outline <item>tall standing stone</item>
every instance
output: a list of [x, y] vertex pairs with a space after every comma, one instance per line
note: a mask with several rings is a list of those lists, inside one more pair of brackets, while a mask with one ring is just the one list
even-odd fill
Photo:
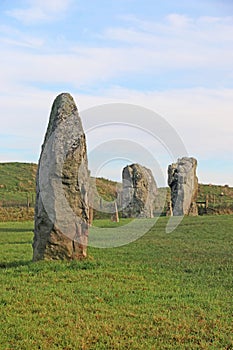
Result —
[[156, 183], [152, 174], [151, 170], [145, 167], [138, 164], [132, 164], [127, 166], [123, 169], [122, 176], [123, 186], [122, 193], [122, 197], [123, 217], [153, 218], [154, 204], [157, 192], [157, 188]]
[[51, 112], [48, 126], [41, 152], [38, 169], [36, 183], [36, 193], [35, 220], [33, 250], [33, 260], [50, 259], [63, 259], [67, 260], [74, 259], [80, 259], [87, 256], [88, 224], [89, 209], [88, 203], [89, 177], [85, 136], [76, 105], [71, 95], [67, 93], [62, 93], [54, 101]]
[[198, 215], [198, 211], [197, 207], [196, 202], [198, 191], [198, 179], [196, 175], [197, 161], [195, 158], [190, 157], [182, 157], [184, 158], [178, 159], [177, 163], [174, 163], [168, 166], [168, 184], [171, 190], [171, 194], [172, 212], [174, 216], [191, 215]]

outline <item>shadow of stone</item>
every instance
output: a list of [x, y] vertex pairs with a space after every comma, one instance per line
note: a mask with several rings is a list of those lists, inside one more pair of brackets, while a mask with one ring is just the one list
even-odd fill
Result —
[[30, 266], [28, 265], [32, 264], [32, 260], [25, 261], [21, 260], [20, 261], [4, 262], [0, 262], [0, 269], [15, 268], [21, 267], [24, 266]]
[[13, 245], [18, 244], [16, 245], [27, 244], [32, 244], [32, 241], [12, 241], [10, 242], [0, 242], [0, 245]]
[[0, 228], [0, 233], [3, 232], [3, 233], [12, 232], [32, 232], [33, 234], [33, 228], [25, 228], [27, 229], [23, 228], [21, 229], [19, 228]]

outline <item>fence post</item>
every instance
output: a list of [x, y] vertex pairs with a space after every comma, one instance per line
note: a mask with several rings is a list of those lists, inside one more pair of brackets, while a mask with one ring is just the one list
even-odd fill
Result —
[[206, 198], [206, 209], [208, 209], [209, 201], [209, 197], [207, 193]]
[[91, 206], [89, 206], [89, 226], [92, 226], [93, 220], [93, 207]]
[[29, 199], [29, 195], [27, 191], [27, 204], [26, 202], [27, 208], [27, 214], [29, 211], [30, 203]]
[[115, 216], [116, 222], [119, 222], [119, 217], [117, 203], [115, 200]]

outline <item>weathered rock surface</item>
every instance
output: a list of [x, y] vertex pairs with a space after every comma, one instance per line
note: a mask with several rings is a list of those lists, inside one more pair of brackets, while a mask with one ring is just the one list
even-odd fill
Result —
[[88, 222], [89, 211], [88, 204], [88, 199], [89, 177], [85, 136], [77, 108], [73, 99], [70, 94], [64, 93], [58, 96], [55, 100], [52, 107], [50, 118], [41, 153], [38, 169], [36, 183], [36, 190], [37, 194], [35, 212], [35, 222], [33, 248], [33, 260], [48, 259], [80, 259], [87, 256]]
[[197, 207], [196, 202], [198, 191], [198, 179], [196, 175], [197, 161], [195, 158], [183, 157], [184, 158], [178, 159], [177, 163], [174, 163], [168, 166], [168, 184], [171, 189], [171, 194], [172, 212], [174, 216], [191, 215], [198, 215], [198, 211]]
[[154, 204], [155, 199], [157, 192], [157, 188], [156, 183], [152, 174], [151, 170], [145, 167], [138, 164], [132, 164], [127, 166], [123, 169], [122, 176], [123, 188], [122, 193], [123, 217], [153, 218]]

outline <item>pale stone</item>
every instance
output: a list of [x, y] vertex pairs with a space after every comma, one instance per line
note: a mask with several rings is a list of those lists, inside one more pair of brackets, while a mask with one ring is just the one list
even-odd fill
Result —
[[123, 217], [152, 218], [154, 215], [154, 204], [157, 192], [157, 188], [156, 183], [152, 174], [151, 170], [145, 167], [138, 164], [132, 164], [127, 166], [123, 169], [122, 176], [123, 187], [122, 194]]
[[52, 107], [50, 118], [39, 162], [36, 184], [36, 191], [37, 193], [35, 211], [35, 223], [33, 247], [33, 260], [50, 259], [80, 259], [87, 256], [88, 224], [88, 219], [89, 213], [88, 200], [89, 177], [85, 136], [76, 105], [71, 95], [67, 93], [62, 93], [55, 100]]
[[198, 191], [198, 179], [196, 175], [197, 161], [195, 158], [190, 157], [182, 157], [184, 158], [178, 159], [177, 163], [174, 163], [168, 166], [168, 184], [171, 188], [171, 192], [172, 212], [174, 216], [191, 215], [198, 215], [198, 211], [197, 207], [196, 202]]

